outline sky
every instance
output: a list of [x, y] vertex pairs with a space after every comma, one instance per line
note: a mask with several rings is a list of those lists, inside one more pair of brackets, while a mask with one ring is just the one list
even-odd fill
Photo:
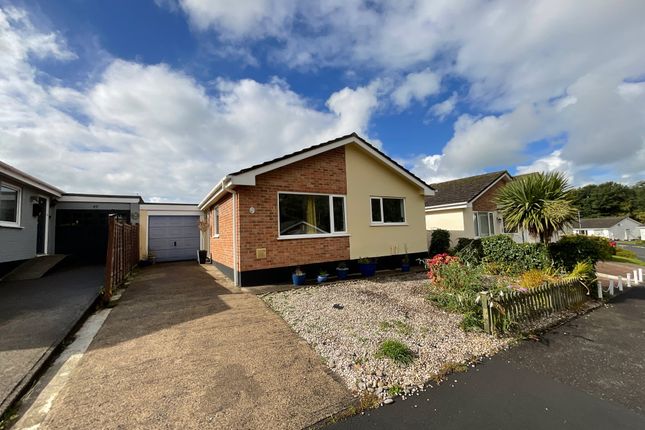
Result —
[[505, 169], [512, 173], [563, 170], [575, 185], [612, 180], [629, 184], [645, 179], [645, 4], [642, 0], [534, 0], [530, 1], [460, 0], [328, 0], [321, 2], [286, 0], [108, 0], [0, 1], [0, 159], [69, 192], [138, 194], [148, 201], [198, 202], [226, 173], [355, 131], [429, 183]]

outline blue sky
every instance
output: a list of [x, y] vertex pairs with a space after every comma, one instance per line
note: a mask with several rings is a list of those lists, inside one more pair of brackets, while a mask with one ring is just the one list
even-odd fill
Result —
[[614, 5], [609, 2], [499, 1], [460, 0], [427, 2], [414, 0], [390, 1], [330, 0], [321, 4], [291, 0], [258, 0], [56, 1], [0, 1], [0, 99], [0, 159], [72, 192], [138, 193], [151, 200], [196, 201], [227, 172], [356, 130], [430, 183], [500, 169], [516, 173], [537, 170], [564, 170], [575, 184], [612, 180], [630, 183], [645, 179], [645, 61], [639, 41], [645, 40], [645, 3], [634, 0]]

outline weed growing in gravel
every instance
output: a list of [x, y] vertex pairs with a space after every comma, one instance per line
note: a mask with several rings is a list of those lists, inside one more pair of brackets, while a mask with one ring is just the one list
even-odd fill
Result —
[[414, 355], [410, 348], [398, 340], [388, 339], [381, 343], [376, 354], [376, 358], [388, 358], [400, 364], [406, 365], [412, 363]]
[[398, 320], [392, 321], [383, 321], [379, 323], [379, 328], [384, 331], [387, 331], [391, 329], [395, 329], [399, 333], [405, 336], [409, 336], [412, 332], [412, 327], [408, 324], [402, 321]]
[[389, 396], [394, 397], [399, 395], [403, 393], [403, 389], [400, 385], [396, 384], [395, 384], [393, 385], [392, 385], [387, 388], [387, 392]]

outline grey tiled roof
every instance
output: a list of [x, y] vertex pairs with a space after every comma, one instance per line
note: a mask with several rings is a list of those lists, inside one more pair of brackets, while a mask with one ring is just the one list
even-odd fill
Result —
[[589, 229], [604, 228], [610, 228], [614, 226], [621, 221], [627, 218], [627, 216], [620, 216], [616, 217], [612, 217], [590, 218], [584, 218], [580, 220], [580, 226], [575, 221], [572, 227], [577, 228]]
[[435, 196], [426, 196], [425, 201], [426, 207], [435, 206], [465, 202], [469, 202], [473, 199], [503, 175], [509, 173], [506, 171], [498, 171], [440, 183], [430, 184], [436, 191]]

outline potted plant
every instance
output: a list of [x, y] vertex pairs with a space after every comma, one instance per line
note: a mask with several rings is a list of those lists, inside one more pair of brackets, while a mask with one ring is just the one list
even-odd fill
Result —
[[306, 275], [307, 274], [302, 271], [299, 266], [293, 273], [292, 276], [292, 281], [293, 285], [298, 286], [303, 285], [305, 281]]
[[347, 278], [349, 270], [345, 262], [341, 262], [336, 268], [336, 270], [337, 276], [339, 280], [343, 280]]
[[[210, 224], [208, 221], [204, 220], [200, 220], [199, 222], [198, 220], [198, 227], [201, 232], [206, 233], [210, 230]], [[198, 250], [198, 263], [201, 264], [205, 264], [207, 259], [207, 250], [203, 250], [202, 249]], [[210, 235], [206, 234], [207, 238]]]
[[410, 270], [410, 260], [408, 255], [407, 254], [402, 258], [401, 263], [401, 271], [404, 272], [409, 272]]
[[328, 277], [328, 272], [324, 270], [320, 270], [319, 273], [319, 275], [317, 277], [317, 281], [318, 283], [322, 283], [326, 281]]
[[364, 277], [370, 277], [375, 275], [376, 269], [376, 259], [368, 258], [364, 258], [362, 257], [358, 259], [359, 269], [361, 273]]

